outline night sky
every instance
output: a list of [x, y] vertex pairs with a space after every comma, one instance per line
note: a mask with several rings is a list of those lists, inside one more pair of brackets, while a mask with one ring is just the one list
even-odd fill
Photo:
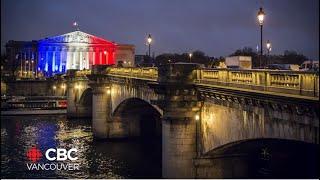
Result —
[[261, 4], [267, 13], [264, 25], [264, 40], [270, 40], [272, 44], [272, 54], [282, 54], [284, 50], [294, 50], [305, 55], [310, 58], [319, 60], [319, 0], [313, 0], [194, 0], [1, 0], [1, 52], [3, 52], [5, 42], [9, 40], [36, 40], [46, 37], [63, 34], [74, 30], [72, 23], [76, 20], [79, 24], [82, 31], [119, 43], [135, 44], [136, 48], [136, 54], [146, 54], [147, 48], [145, 42], [147, 34], [151, 33], [153, 37], [152, 51], [156, 54], [177, 52], [178, 53], [200, 50], [211, 56], [225, 56], [231, 54], [237, 49], [247, 46], [255, 49], [260, 40], [260, 35], [256, 15]]

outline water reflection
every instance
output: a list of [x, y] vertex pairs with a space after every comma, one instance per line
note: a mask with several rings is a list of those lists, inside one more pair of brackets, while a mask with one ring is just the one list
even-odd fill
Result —
[[[14, 117], [1, 117], [1, 178], [48, 178], [52, 177], [57, 178], [161, 178], [161, 149], [158, 144], [143, 144], [140, 140], [104, 141], [94, 141], [91, 129], [91, 122], [87, 119], [75, 119], [69, 120], [64, 116], [18, 116]], [[80, 164], [80, 171], [28, 171], [26, 164], [28, 161], [25, 155], [28, 149], [35, 145], [43, 152], [49, 148], [54, 148], [58, 147], [67, 149], [74, 148], [78, 149], [77, 155], [79, 160], [75, 161]], [[47, 162], [44, 157], [40, 162]]]

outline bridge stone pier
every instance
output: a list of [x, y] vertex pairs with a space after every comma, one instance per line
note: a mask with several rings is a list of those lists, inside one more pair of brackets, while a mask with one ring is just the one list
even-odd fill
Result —
[[160, 107], [163, 111], [162, 122], [162, 172], [163, 178], [186, 178], [195, 177], [195, 170], [193, 164], [193, 159], [196, 158], [197, 152], [197, 131], [196, 116], [199, 116], [201, 105], [201, 103], [198, 99], [195, 87], [192, 82], [196, 78], [196, 74], [194, 70], [200, 67], [196, 64], [173, 64], [168, 66], [164, 66], [159, 69], [158, 83], [150, 83], [150, 87], [156, 91], [156, 93], [160, 95], [158, 99], [154, 103]]
[[317, 171], [309, 167], [318, 167], [318, 162], [314, 160], [319, 146], [319, 74], [309, 72], [250, 70], [203, 69], [197, 64], [187, 63], [165, 64], [157, 68], [118, 68], [106, 66], [94, 66], [91, 71], [68, 72], [68, 117], [77, 117], [92, 116], [92, 122], [93, 132], [96, 138], [106, 139], [113, 138], [147, 137], [156, 141], [156, 137], [160, 137], [162, 144], [162, 178], [219, 178], [272, 177], [283, 174], [289, 169], [294, 178], [307, 172], [312, 177], [318, 176]]

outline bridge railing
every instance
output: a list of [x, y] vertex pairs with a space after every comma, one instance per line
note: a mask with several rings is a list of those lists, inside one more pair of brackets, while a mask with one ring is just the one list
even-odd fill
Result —
[[107, 74], [113, 76], [127, 77], [139, 79], [143, 79], [147, 80], [156, 81], [158, 77], [158, 72], [157, 68], [150, 67], [146, 68], [127, 67], [113, 67], [107, 69]]
[[291, 71], [267, 70], [241, 70], [219, 69], [202, 69], [197, 71], [197, 76], [196, 83], [207, 85], [214, 85], [234, 88], [238, 88], [261, 91], [264, 91], [272, 93], [281, 93], [297, 95], [313, 97], [319, 97], [319, 74], [313, 72]]
[[[312, 97], [319, 97], [319, 74], [313, 72], [273, 70], [242, 70], [220, 69], [200, 69], [196, 71], [196, 76], [195, 83], [203, 85], [209, 85], [220, 86], [223, 88], [237, 88], [245, 90], [251, 90], [262, 91], [270, 93], [279, 93]], [[142, 68], [132, 67], [108, 67], [105, 73], [110, 76], [115, 76], [129, 78], [142, 79], [152, 81], [157, 81], [158, 77], [158, 69], [151, 67]], [[76, 71], [76, 76], [81, 77], [91, 74], [91, 70]]]
[[91, 74], [91, 70], [79, 70], [81, 71], [76, 71], [75, 74], [77, 77], [82, 76], [90, 75]]

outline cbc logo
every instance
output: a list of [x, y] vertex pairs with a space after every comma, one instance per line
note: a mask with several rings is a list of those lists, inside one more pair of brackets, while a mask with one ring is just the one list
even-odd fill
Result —
[[72, 161], [79, 159], [77, 158], [79, 157], [72, 156], [72, 154], [70, 153], [75, 152], [76, 154], [77, 150], [76, 148], [73, 148], [67, 151], [67, 150], [63, 148], [58, 148], [56, 149], [52, 148], [51, 148], [47, 150], [45, 154], [46, 158], [50, 161], [54, 161], [55, 160], [59, 161], [63, 161], [68, 159]]
[[[79, 158], [75, 155], [77, 151], [77, 149], [76, 148], [72, 148], [69, 150], [67, 150], [63, 148], [51, 148], [47, 150], [46, 149], [45, 155], [46, 159], [50, 161], [55, 161], [55, 160], [59, 161], [63, 161], [68, 159], [72, 161], [76, 160]], [[27, 152], [27, 156], [30, 161], [35, 162], [36, 162], [42, 158], [42, 154], [40, 150], [38, 148], [34, 147], [33, 147]]]

